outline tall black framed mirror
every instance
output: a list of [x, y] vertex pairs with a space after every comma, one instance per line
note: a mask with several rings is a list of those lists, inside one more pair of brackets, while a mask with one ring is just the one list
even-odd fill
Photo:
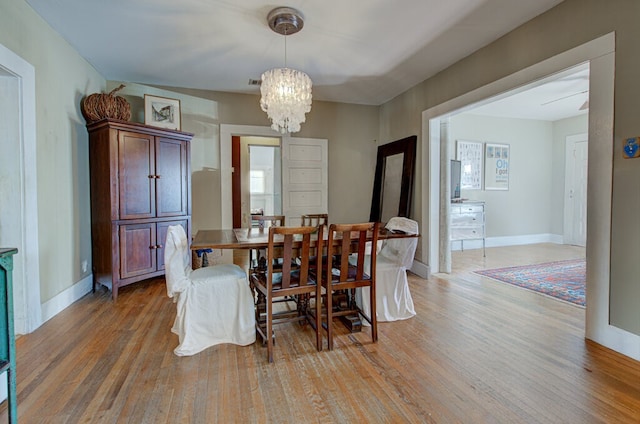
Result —
[[387, 222], [393, 216], [409, 217], [410, 213], [414, 179], [414, 173], [416, 153], [417, 136], [413, 135], [378, 147], [371, 208], [370, 221]]

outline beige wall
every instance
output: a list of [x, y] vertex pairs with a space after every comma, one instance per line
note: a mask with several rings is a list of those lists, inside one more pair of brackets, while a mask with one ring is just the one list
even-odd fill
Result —
[[85, 93], [100, 91], [105, 87], [105, 79], [65, 41], [36, 15], [24, 0], [0, 0], [0, 43], [34, 66], [36, 80], [37, 164], [39, 243], [41, 298], [42, 304], [91, 274], [90, 267], [83, 273], [82, 262], [91, 263], [88, 146], [88, 138], [84, 121], [79, 110], [80, 100]]
[[[369, 216], [377, 151], [379, 122], [378, 107], [318, 101], [314, 101], [300, 132], [292, 136], [328, 139], [329, 165], [329, 214], [331, 222], [359, 222], [368, 220]], [[164, 87], [175, 92], [210, 100], [217, 105], [215, 114], [212, 118], [216, 124], [263, 126], [269, 127], [270, 123], [266, 115], [259, 107], [259, 95], [236, 94]], [[214, 149], [219, 150], [219, 139]], [[199, 194], [194, 191], [194, 198]]]
[[[640, 108], [640, 84], [637, 77], [640, 61], [637, 45], [640, 38], [640, 26], [636, 23], [640, 12], [640, 2], [633, 0], [566, 0], [558, 6], [530, 21], [508, 34], [383, 105], [381, 109], [381, 138], [396, 138], [415, 133], [421, 135], [421, 112], [462, 95], [613, 31], [616, 37], [615, 72], [615, 105], [612, 230], [611, 245], [611, 324], [627, 332], [640, 336], [640, 285], [637, 277], [640, 273], [640, 263], [637, 252], [640, 229], [637, 218], [640, 207], [640, 191], [636, 188], [640, 177], [640, 160], [622, 160], [622, 139], [640, 134], [637, 112]], [[416, 198], [420, 199], [426, 194], [423, 181], [416, 184]], [[414, 203], [415, 216], [423, 216], [420, 200]], [[630, 350], [637, 352], [637, 338], [632, 340]], [[419, 142], [418, 157], [422, 157], [421, 149], [426, 147]], [[626, 339], [624, 331], [618, 335]]]

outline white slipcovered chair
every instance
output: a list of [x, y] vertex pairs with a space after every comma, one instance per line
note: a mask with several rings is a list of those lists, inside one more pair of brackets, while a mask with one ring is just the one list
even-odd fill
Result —
[[[408, 319], [416, 315], [413, 301], [408, 284], [407, 270], [412, 265], [418, 242], [418, 237], [390, 239], [384, 240], [380, 249], [377, 254], [376, 265], [376, 313], [378, 322], [385, 322]], [[419, 234], [418, 223], [413, 220], [402, 217], [395, 217], [390, 219], [385, 228], [391, 231], [401, 231], [408, 234]], [[370, 314], [369, 293], [369, 288], [364, 287], [362, 291], [362, 308], [365, 313]], [[366, 269], [369, 269], [371, 256], [367, 255], [365, 259]]]
[[224, 343], [230, 343], [244, 346], [254, 343], [256, 338], [255, 329], [254, 300], [245, 272], [239, 266], [232, 264], [223, 264], [191, 270], [190, 262], [191, 255], [186, 235], [182, 225], [168, 227], [165, 248], [165, 270], [168, 296], [177, 304], [177, 314], [171, 331], [179, 336], [179, 345], [173, 352], [179, 356], [187, 356], [196, 354], [211, 346]]

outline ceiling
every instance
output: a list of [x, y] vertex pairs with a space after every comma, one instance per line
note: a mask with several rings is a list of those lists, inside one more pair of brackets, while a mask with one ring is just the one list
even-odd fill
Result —
[[406, 0], [393, 2], [386, 0], [291, 0], [280, 4], [257, 0], [108, 0], [27, 0], [34, 10], [58, 32], [108, 80], [239, 93], [259, 93], [259, 87], [249, 85], [249, 79], [259, 79], [264, 70], [284, 66], [285, 52], [284, 36], [276, 34], [267, 26], [266, 15], [275, 7], [286, 6], [298, 9], [304, 17], [304, 28], [299, 33], [286, 37], [287, 66], [306, 72], [313, 79], [313, 99], [371, 105], [380, 105], [493, 41], [534, 17], [559, 4], [562, 0]]

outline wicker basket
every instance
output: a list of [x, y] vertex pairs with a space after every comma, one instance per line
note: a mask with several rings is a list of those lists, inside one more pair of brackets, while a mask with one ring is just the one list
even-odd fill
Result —
[[108, 93], [94, 93], [84, 98], [81, 103], [81, 111], [88, 124], [106, 118], [128, 121], [131, 117], [131, 109], [130, 105], [124, 97], [113, 95], [126, 86], [123, 84]]

